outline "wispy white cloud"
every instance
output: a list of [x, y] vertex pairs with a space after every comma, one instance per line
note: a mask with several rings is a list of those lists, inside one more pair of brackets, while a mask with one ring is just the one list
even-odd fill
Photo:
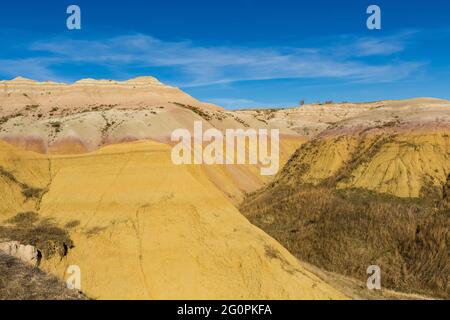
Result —
[[298, 104], [297, 102], [289, 101], [278, 101], [274, 106], [274, 102], [264, 101], [242, 98], [234, 98], [204, 98], [203, 100], [208, 102], [222, 106], [228, 109], [256, 108], [266, 108], [281, 107], [285, 107], [294, 106]]
[[59, 74], [51, 69], [51, 65], [60, 60], [46, 57], [33, 57], [35, 58], [13, 59], [0, 59], [0, 74], [11, 77], [22, 76], [26, 75], [28, 77], [35, 79], [44, 80], [65, 81], [64, 77], [60, 76]]
[[331, 48], [337, 54], [349, 57], [359, 57], [382, 56], [388, 56], [405, 51], [412, 40], [416, 39], [420, 32], [421, 31], [412, 29], [410, 30], [403, 31], [393, 35], [381, 37], [357, 37], [348, 35], [339, 37], [339, 41], [333, 44]]
[[338, 45], [332, 45], [319, 48], [277, 47], [247, 48], [243, 47], [199, 46], [189, 41], [170, 42], [160, 40], [151, 36], [142, 34], [133, 34], [104, 39], [89, 40], [57, 39], [33, 42], [28, 49], [35, 58], [11, 60], [7, 61], [7, 66], [0, 65], [0, 73], [10, 74], [14, 72], [18, 74], [30, 67], [25, 74], [40, 79], [54, 77], [60, 78], [56, 64], [87, 63], [106, 67], [119, 74], [125, 74], [130, 69], [140, 68], [151, 72], [152, 68], [164, 68], [172, 75], [174, 85], [189, 87], [253, 80], [264, 80], [294, 78], [336, 78], [362, 82], [386, 82], [399, 80], [408, 77], [423, 66], [421, 62], [397, 60], [373, 63], [368, 59], [360, 58], [377, 55], [385, 57], [405, 50], [405, 35], [382, 38], [357, 38], [343, 41]]
[[220, 105], [227, 108], [248, 108], [261, 107], [269, 105], [271, 105], [270, 103], [266, 103], [250, 99], [238, 98], [205, 98], [204, 100], [214, 104]]
[[396, 41], [391, 41], [384, 39], [373, 39], [367, 38], [369, 39], [361, 39], [354, 44], [353, 48], [356, 56], [363, 56], [386, 55], [390, 55], [399, 52], [403, 51], [405, 47], [404, 47], [403, 43]]

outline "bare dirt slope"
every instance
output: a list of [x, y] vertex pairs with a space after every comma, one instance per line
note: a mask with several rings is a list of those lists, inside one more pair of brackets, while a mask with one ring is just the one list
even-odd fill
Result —
[[[194, 121], [202, 121], [204, 130], [215, 127], [223, 132], [225, 129], [270, 128], [279, 129], [281, 136], [281, 153], [280, 166], [282, 166], [297, 148], [309, 138], [316, 135], [337, 121], [353, 116], [376, 106], [352, 104], [312, 106], [288, 109], [227, 111], [217, 106], [201, 102], [178, 89], [163, 84], [153, 77], [142, 77], [126, 81], [98, 80], [86, 79], [70, 84], [47, 82], [38, 82], [23, 78], [0, 82], [0, 139], [17, 146], [40, 153], [61, 154], [75, 154], [91, 152], [102, 146], [124, 142], [148, 139], [170, 144], [170, 135], [175, 129], [186, 128], [192, 131]], [[207, 167], [205, 171], [218, 188], [235, 204], [240, 202], [244, 193], [252, 192], [269, 180], [259, 174], [259, 170], [253, 166], [218, 166], [214, 168]]]
[[356, 116], [336, 123], [303, 146], [293, 155], [288, 164], [280, 174], [280, 179], [292, 184], [305, 183], [318, 184], [324, 182], [334, 185], [339, 188], [362, 188], [403, 197], [417, 197], [439, 191], [450, 170], [450, 102], [437, 99], [414, 99], [403, 101], [384, 101], [377, 107], [364, 112]]
[[[109, 146], [90, 154], [50, 156], [19, 150], [1, 141], [0, 165], [4, 170], [0, 180], [1, 189], [9, 191], [1, 194], [0, 217], [4, 220], [27, 208], [38, 212], [40, 217], [54, 220], [59, 225], [75, 225], [70, 231], [74, 246], [63, 259], [57, 257], [40, 262], [42, 268], [63, 279], [67, 266], [74, 264], [80, 266], [82, 274], [82, 291], [92, 298], [167, 299], [341, 299], [346, 297], [303, 268], [296, 259], [274, 240], [248, 222], [208, 179], [200, 167], [176, 166], [171, 163], [169, 146], [153, 142], [138, 142]], [[26, 197], [23, 191], [25, 186], [41, 191], [34, 197]]]

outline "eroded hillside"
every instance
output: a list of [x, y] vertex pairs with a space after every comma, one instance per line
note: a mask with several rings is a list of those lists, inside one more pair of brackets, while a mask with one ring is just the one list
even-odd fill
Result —
[[[217, 106], [201, 102], [177, 88], [165, 85], [152, 77], [141, 77], [122, 82], [103, 80], [84, 79], [71, 84], [48, 82], [38, 82], [23, 78], [0, 82], [0, 139], [25, 149], [45, 154], [79, 154], [93, 151], [103, 146], [130, 141], [149, 140], [171, 144], [170, 137], [174, 129], [183, 128], [193, 131], [194, 121], [201, 121], [204, 129], [215, 128], [223, 132], [227, 129], [280, 129], [280, 167], [284, 164], [298, 147], [303, 143], [338, 121], [354, 116], [362, 112], [375, 108], [378, 104], [347, 104], [304, 106], [301, 108], [228, 111]], [[259, 175], [259, 169], [254, 166], [233, 166], [205, 167], [205, 172], [215, 184], [236, 205], [242, 200], [243, 194], [254, 191], [270, 180]]]
[[[9, 174], [0, 176], [0, 185], [5, 192], [1, 192], [0, 218], [5, 221], [26, 208], [38, 211], [40, 217], [53, 220], [60, 226], [71, 225], [70, 233], [74, 246], [63, 259], [56, 257], [41, 262], [42, 268], [64, 279], [66, 267], [75, 264], [81, 268], [83, 292], [93, 298], [168, 299], [182, 298], [187, 299], [342, 299], [344, 295], [304, 269], [296, 259], [274, 240], [248, 222], [208, 179], [200, 167], [176, 166], [170, 161], [170, 146], [152, 142], [136, 142], [105, 147], [94, 153], [79, 155], [49, 156], [20, 150], [1, 142], [1, 165]], [[45, 191], [42, 197], [28, 198], [23, 195], [23, 188], [16, 182]]]
[[298, 149], [280, 174], [279, 180], [288, 184], [310, 183], [315, 185], [323, 183], [340, 188], [361, 188], [402, 197], [414, 197], [427, 196], [431, 193], [441, 191], [441, 187], [450, 171], [450, 105], [448, 101], [433, 99], [420, 99], [411, 101], [395, 102], [388, 102], [376, 108], [365, 112], [355, 117], [337, 123]]
[[[236, 299], [342, 299], [344, 294], [303, 267], [278, 241], [297, 257], [325, 269], [355, 277], [365, 276], [366, 263], [377, 263], [393, 271], [386, 278], [391, 288], [446, 297], [449, 285], [442, 271], [449, 267], [448, 223], [444, 183], [449, 172], [449, 101], [434, 99], [315, 105], [307, 105], [300, 108], [229, 111], [194, 99], [177, 88], [166, 86], [151, 76], [122, 82], [86, 79], [73, 84], [41, 83], [21, 78], [0, 83], [0, 223], [4, 224], [19, 213], [36, 213], [44, 221], [50, 221], [68, 237], [73, 247], [63, 246], [64, 254], [41, 259], [41, 268], [63, 279], [68, 265], [79, 265], [82, 272], [82, 290], [91, 298], [209, 299], [213, 298]], [[259, 165], [223, 165], [175, 166], [170, 159], [170, 136], [174, 129], [185, 128], [192, 132], [195, 121], [201, 121], [204, 129], [280, 129], [280, 166], [285, 166], [275, 179], [261, 176]], [[261, 188], [242, 203], [240, 212], [235, 208], [245, 195]]]
[[337, 123], [322, 132], [297, 150], [274, 181], [245, 199], [240, 208], [250, 221], [270, 234], [301, 260], [307, 261], [321, 268], [355, 278], [362, 282], [367, 278], [366, 270], [371, 264], [381, 267], [384, 286], [400, 291], [448, 298], [450, 294], [450, 214], [446, 205], [448, 197], [448, 175], [450, 171], [450, 103], [444, 100], [432, 99], [415, 99], [407, 101], [388, 101], [380, 103], [378, 107]]

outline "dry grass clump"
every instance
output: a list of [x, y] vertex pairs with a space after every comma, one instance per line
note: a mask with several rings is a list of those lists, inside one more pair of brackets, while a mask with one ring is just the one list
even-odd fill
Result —
[[88, 300], [85, 296], [79, 292], [67, 289], [64, 284], [55, 277], [45, 273], [38, 268], [29, 265], [13, 257], [0, 252], [0, 300]]
[[38, 213], [32, 212], [23, 212], [8, 220], [4, 221], [3, 225], [0, 225], [0, 241], [18, 241], [22, 244], [35, 246], [42, 256], [42, 258], [47, 259], [57, 254], [61, 257], [65, 256], [70, 248], [73, 248], [74, 245], [67, 230], [63, 229], [58, 226], [50, 219], [39, 219]]
[[18, 185], [21, 189], [22, 194], [25, 198], [26, 200], [33, 199], [40, 200], [42, 197], [48, 190], [44, 188], [35, 188], [28, 185], [22, 182], [17, 180], [13, 173], [0, 166], [0, 177], [3, 177]]
[[[87, 299], [83, 294], [66, 288], [63, 282], [39, 269], [21, 261], [0, 251], [0, 300], [83, 300]], [[49, 258], [56, 254], [62, 257], [66, 255], [68, 249], [73, 247], [73, 243], [67, 231], [58, 227], [55, 223], [48, 219], [41, 219], [37, 213], [33, 212], [22, 212], [0, 224], [0, 242], [7, 241], [18, 241], [22, 244], [27, 244], [35, 246], [38, 250], [40, 254], [40, 258]], [[77, 225], [76, 221], [66, 224], [72, 227]]]
[[54, 121], [56, 122], [50, 122], [50, 126], [55, 129], [55, 132], [58, 133], [61, 131], [62, 123], [58, 121]]
[[403, 199], [362, 190], [335, 190], [324, 186], [320, 187], [301, 185], [295, 187], [277, 185], [251, 195], [242, 203], [241, 211], [256, 225], [275, 238], [298, 258], [330, 271], [336, 272], [353, 277], [365, 282], [367, 278], [366, 270], [369, 265], [377, 265], [381, 267], [383, 287], [410, 293], [420, 293], [450, 299], [450, 210], [438, 210], [427, 206], [419, 200]]
[[202, 109], [198, 107], [185, 104], [176, 102], [171, 102], [174, 104], [183, 108], [190, 110], [195, 113], [201, 117], [205, 120], [208, 121], [212, 120], [212, 118], [210, 114]]
[[32, 225], [39, 220], [39, 217], [37, 213], [33, 212], [22, 212], [20, 213], [19, 213], [15, 216], [5, 221], [8, 224], [10, 224], [22, 226], [30, 226]]

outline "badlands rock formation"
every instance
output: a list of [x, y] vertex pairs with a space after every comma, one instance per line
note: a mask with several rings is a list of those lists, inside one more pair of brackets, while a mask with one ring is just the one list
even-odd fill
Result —
[[10, 81], [0, 81], [0, 139], [40, 153], [80, 153], [92, 151], [104, 145], [127, 141], [149, 139], [161, 142], [168, 142], [172, 131], [178, 128], [192, 129], [194, 120], [203, 121], [205, 130], [212, 127], [222, 130], [236, 128], [278, 128], [283, 137], [290, 141], [297, 139], [302, 142], [306, 138], [316, 135], [337, 121], [351, 117], [377, 106], [352, 104], [338, 105], [308, 106], [292, 109], [279, 109], [227, 111], [217, 106], [200, 102], [176, 88], [164, 85], [152, 77], [142, 77], [122, 82], [86, 79], [70, 84], [61, 84], [49, 82], [42, 83], [20, 77]]
[[[177, 128], [192, 128], [194, 121], [202, 121], [204, 128], [256, 128], [279, 127], [279, 110], [265, 119], [258, 113], [224, 111], [219, 107], [200, 102], [176, 88], [165, 86], [150, 76], [122, 82], [82, 80], [73, 84], [41, 83], [21, 78], [0, 82], [0, 221], [7, 221], [20, 212], [37, 212], [42, 220], [48, 219], [60, 226], [71, 225], [70, 236], [74, 245], [63, 258], [57, 256], [41, 261], [40, 267], [64, 280], [68, 265], [78, 265], [82, 271], [82, 291], [92, 298], [176, 299], [209, 299], [213, 298], [240, 299], [343, 299], [344, 295], [308, 271], [278, 243], [246, 220], [229, 200], [238, 202], [244, 192], [254, 190], [265, 182], [256, 166], [176, 166], [170, 161], [170, 133]], [[306, 138], [282, 125], [281, 158], [285, 161]]]
[[[89, 297], [104, 299], [128, 298], [133, 299], [209, 299], [213, 298], [234, 299], [342, 299], [344, 295], [304, 269], [296, 259], [274, 240], [248, 222], [209, 180], [200, 167], [173, 165], [170, 158], [170, 147], [156, 142], [135, 142], [108, 146], [91, 153], [79, 155], [46, 155], [22, 150], [0, 141], [0, 166], [13, 175], [14, 179], [4, 175], [0, 177], [0, 217], [4, 220], [27, 208], [37, 211], [41, 217], [54, 220], [60, 225], [74, 224], [71, 234], [74, 246], [62, 260], [58, 257], [41, 261], [41, 267], [63, 279], [68, 265], [78, 265], [82, 273], [82, 289]], [[42, 197], [26, 198], [22, 191], [23, 184], [46, 192]]]
[[375, 264], [381, 268], [383, 287], [409, 293], [413, 292], [448, 299], [450, 295], [450, 284], [448, 275], [450, 271], [450, 211], [443, 209], [447, 206], [448, 188], [446, 182], [450, 169], [450, 103], [444, 100], [432, 99], [415, 99], [403, 101], [382, 101], [371, 105], [375, 106], [352, 117], [335, 123], [304, 144], [296, 151], [276, 178], [264, 187], [248, 196], [239, 208], [241, 212], [255, 224], [279, 241], [295, 256], [320, 268], [365, 281], [367, 266]]
[[235, 207], [247, 192], [252, 192], [272, 180], [261, 176], [257, 165], [175, 166], [170, 159], [170, 136], [173, 130], [180, 128], [192, 129], [194, 121], [202, 121], [204, 129], [277, 128], [281, 135], [281, 166], [290, 159], [276, 181], [291, 183], [319, 183], [334, 177], [332, 183], [340, 187], [360, 187], [401, 196], [417, 196], [427, 186], [442, 185], [449, 170], [448, 147], [449, 101], [425, 99], [398, 102], [392, 101], [358, 104], [309, 105], [302, 108], [230, 111], [198, 101], [178, 89], [164, 85], [151, 76], [121, 82], [89, 79], [70, 84], [39, 82], [21, 78], [0, 82], [0, 221], [5, 221], [20, 212], [37, 212], [42, 219], [50, 219], [60, 226], [71, 225], [70, 236], [74, 245], [65, 256], [41, 260], [41, 267], [63, 279], [68, 265], [79, 265], [82, 273], [82, 290], [91, 298], [186, 299], [246, 299], [342, 299], [344, 295], [308, 271], [276, 241], [248, 222]]
[[405, 101], [382, 101], [376, 106], [355, 116], [336, 123], [320, 133], [317, 137], [298, 149], [280, 175], [280, 179], [287, 183], [308, 183], [317, 184], [324, 182], [343, 188], [362, 188], [403, 197], [414, 197], [425, 196], [431, 192], [440, 191], [450, 170], [450, 101], [435, 99], [414, 99]]
[[167, 138], [167, 133], [178, 127], [185, 125], [186, 116], [182, 112], [167, 122], [159, 117], [174, 113], [172, 101], [197, 108], [215, 109], [209, 105], [205, 105], [176, 88], [164, 85], [152, 77], [142, 77], [122, 82], [103, 80], [84, 79], [69, 85], [49, 82], [42, 83], [22, 78], [0, 82], [0, 109], [1, 139], [20, 145], [32, 150], [44, 153], [77, 153], [91, 151], [104, 144], [148, 138], [159, 139]]
[[24, 245], [17, 241], [10, 241], [6, 242], [0, 243], [0, 250], [4, 253], [19, 259], [24, 262], [31, 264], [33, 266], [37, 266], [39, 261], [38, 250], [34, 246], [28, 245]]
[[[192, 131], [194, 121], [202, 121], [204, 130], [214, 127], [220, 130], [240, 128], [275, 128], [280, 130], [281, 138], [280, 167], [284, 164], [293, 152], [304, 142], [339, 120], [354, 116], [377, 106], [352, 104], [339, 105], [305, 106], [301, 108], [285, 109], [228, 111], [216, 106], [200, 102], [178, 89], [163, 84], [151, 77], [142, 77], [122, 82], [86, 79], [70, 84], [47, 82], [42, 83], [22, 78], [0, 82], [0, 139], [16, 146], [41, 153], [58, 154], [75, 154], [91, 152], [103, 146], [122, 142], [148, 139], [169, 144], [171, 132], [179, 128], [186, 128]], [[215, 184], [236, 204], [240, 202], [244, 193], [253, 191], [269, 180], [259, 175], [259, 168], [244, 166], [226, 166], [206, 167], [205, 172]]]

